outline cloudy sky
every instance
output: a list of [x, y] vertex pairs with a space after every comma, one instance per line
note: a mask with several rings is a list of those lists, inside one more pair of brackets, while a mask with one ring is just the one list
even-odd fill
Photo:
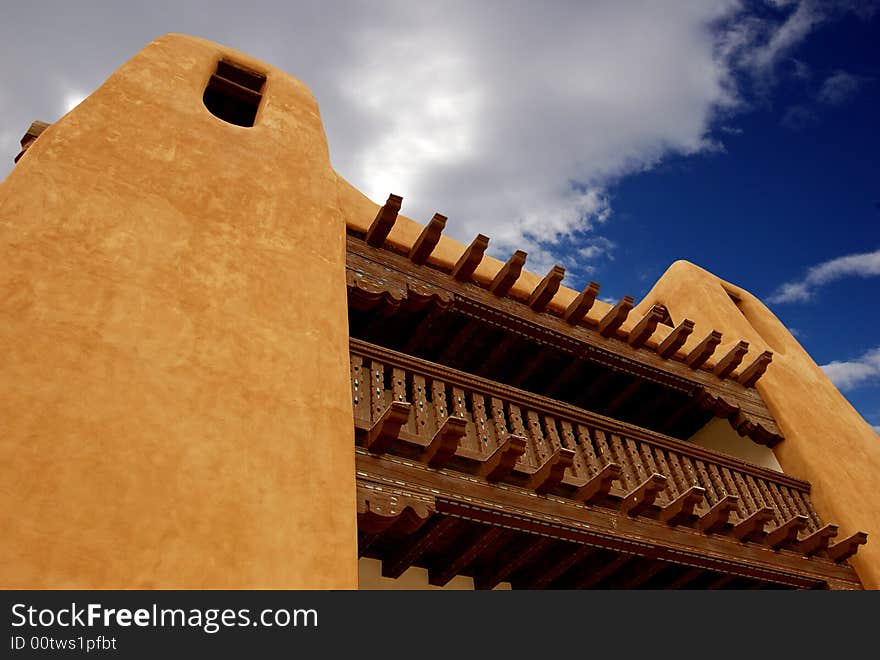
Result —
[[465, 241], [479, 231], [492, 237], [491, 251], [503, 259], [516, 247], [527, 250], [532, 271], [563, 263], [572, 287], [597, 279], [605, 297], [642, 296], [673, 260], [686, 258], [756, 293], [767, 301], [871, 424], [880, 428], [880, 130], [880, 8], [877, 1], [767, 0], [480, 2], [156, 2], [16, 2], [4, 6], [0, 31], [5, 56], [0, 61], [0, 175], [7, 175], [20, 137], [33, 119], [57, 120], [148, 41], [167, 32], [185, 32], [227, 44], [292, 73], [309, 85], [320, 103], [335, 169], [378, 202], [392, 192], [403, 195], [406, 214], [426, 221], [436, 210], [449, 216], [448, 233]]

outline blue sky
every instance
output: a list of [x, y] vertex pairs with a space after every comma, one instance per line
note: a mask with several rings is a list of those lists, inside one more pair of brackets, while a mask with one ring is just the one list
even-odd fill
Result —
[[595, 278], [606, 297], [642, 296], [673, 260], [686, 258], [760, 296], [789, 326], [870, 423], [880, 428], [880, 164], [880, 131], [880, 8], [876, 0], [558, 0], [548, 3], [509, 0], [414, 2], [399, 0], [301, 2], [281, 0], [126, 3], [35, 1], [4, 6], [0, 37], [8, 56], [0, 59], [0, 154], [0, 178], [10, 171], [21, 135], [33, 119], [56, 121], [149, 41], [168, 32], [192, 33], [236, 48], [300, 77], [318, 98], [335, 169], [379, 203], [391, 192], [404, 196], [404, 214], [426, 222], [436, 210], [450, 216], [446, 233], [467, 242], [478, 232], [491, 236], [490, 253], [505, 259], [515, 248], [529, 252], [528, 268], [540, 273], [561, 262], [573, 287]]

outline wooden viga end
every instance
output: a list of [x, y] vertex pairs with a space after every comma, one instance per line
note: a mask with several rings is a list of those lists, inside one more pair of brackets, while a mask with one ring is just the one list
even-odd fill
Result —
[[853, 555], [868, 536], [860, 532], [834, 544], [837, 526], [823, 523], [810, 502], [810, 485], [781, 473], [753, 465], [723, 454], [504, 385], [357, 340], [351, 339], [351, 381], [357, 444], [372, 455], [401, 457], [437, 470], [451, 470], [483, 481], [563, 499], [573, 504], [599, 506], [634, 519], [651, 519], [672, 527], [688, 527], [705, 535], [722, 536], [746, 543], [841, 563]]
[[[600, 285], [591, 281], [563, 311], [558, 312], [549, 306], [565, 276], [564, 266], [555, 265], [525, 300], [514, 299], [536, 312], [558, 316], [569, 325], [592, 328], [603, 336], [620, 340], [639, 350], [651, 350], [663, 358], [679, 361], [693, 369], [703, 369], [722, 342], [722, 333], [713, 330], [688, 355], [677, 355], [695, 326], [690, 319], [682, 319], [664, 339], [653, 348], [647, 344], [659, 324], [672, 325], [668, 311], [661, 305], [654, 306], [627, 332], [620, 330], [635, 306], [632, 296], [624, 296], [598, 322], [587, 316], [599, 293]], [[406, 254], [414, 266], [435, 268], [448, 272], [456, 281], [484, 286], [473, 277], [486, 252], [490, 239], [481, 234], [472, 241], [452, 268], [445, 268], [431, 261], [431, 254], [439, 243], [448, 218], [438, 212], [430, 220]], [[766, 351], [744, 365], [744, 359], [748, 351], [748, 343], [741, 341], [719, 360], [713, 371], [721, 380], [733, 378], [745, 387], [753, 388], [772, 361], [772, 352]], [[392, 232], [402, 205], [402, 196], [391, 194], [362, 237], [369, 246], [395, 251], [386, 240]], [[522, 273], [527, 257], [526, 251], [516, 250], [485, 288], [498, 297], [510, 297], [510, 292]]]

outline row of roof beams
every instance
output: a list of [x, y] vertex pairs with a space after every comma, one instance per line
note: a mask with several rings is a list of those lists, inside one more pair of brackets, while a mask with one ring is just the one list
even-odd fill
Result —
[[[706, 369], [716, 349], [722, 342], [722, 333], [713, 329], [695, 346], [688, 351], [679, 353], [694, 330], [694, 322], [684, 318], [661, 341], [650, 341], [660, 325], [671, 325], [669, 311], [662, 305], [655, 305], [626, 330], [624, 326], [634, 305], [633, 297], [625, 296], [605, 314], [595, 321], [588, 316], [599, 292], [600, 284], [591, 281], [561, 313], [562, 318], [571, 325], [587, 324], [596, 326], [596, 330], [604, 336], [623, 339], [634, 348], [653, 349], [663, 358], [678, 357], [692, 369]], [[737, 371], [749, 350], [749, 342], [739, 341], [716, 361], [711, 371], [721, 379], [733, 378], [746, 387], [753, 387], [772, 362], [772, 351], [764, 351], [743, 368]], [[373, 247], [382, 248], [396, 222], [402, 203], [402, 196], [391, 194], [365, 233], [365, 242]], [[438, 212], [423, 229], [409, 250], [408, 257], [415, 265], [426, 265], [439, 241], [448, 219]], [[479, 233], [451, 269], [450, 274], [459, 281], [479, 284], [474, 276], [491, 239]], [[559, 289], [565, 274], [564, 266], [555, 265], [532, 291], [525, 303], [536, 312], [553, 312], [549, 305]], [[527, 252], [516, 250], [487, 285], [490, 292], [500, 297], [508, 296], [522, 273], [527, 257]]]

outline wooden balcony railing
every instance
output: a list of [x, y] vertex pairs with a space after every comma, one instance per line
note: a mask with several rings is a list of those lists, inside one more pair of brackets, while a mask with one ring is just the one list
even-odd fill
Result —
[[828, 548], [837, 527], [823, 524], [812, 505], [807, 482], [713, 451], [517, 389], [352, 339], [351, 344], [351, 378], [355, 423], [359, 443], [373, 453], [393, 453], [437, 467], [463, 471], [493, 482], [504, 482], [582, 502], [610, 507], [632, 516], [644, 515], [675, 525], [687, 525], [707, 533], [723, 533], [744, 541], [756, 541], [775, 548], [788, 548], [809, 555], [827, 552], [835, 561], [849, 557], [863, 539], [853, 537]]

